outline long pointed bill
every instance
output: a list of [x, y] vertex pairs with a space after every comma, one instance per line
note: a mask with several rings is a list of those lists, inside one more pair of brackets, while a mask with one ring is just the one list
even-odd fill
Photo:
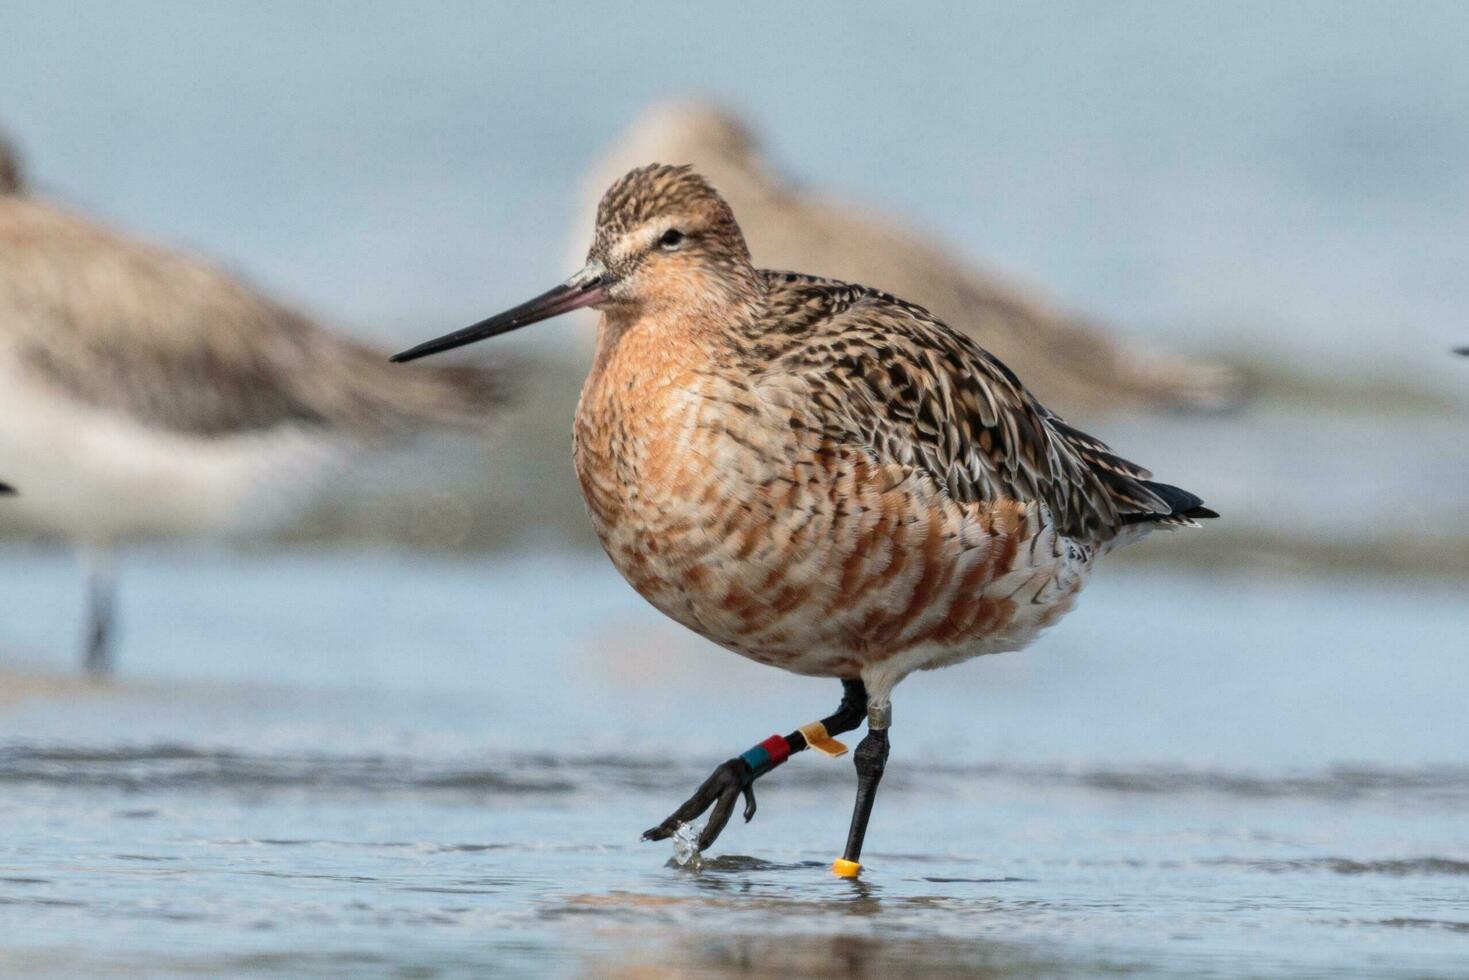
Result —
[[523, 304], [473, 325], [424, 343], [393, 356], [390, 360], [400, 363], [439, 353], [513, 331], [525, 326], [603, 301], [607, 297], [606, 273], [600, 262], [592, 262], [565, 282]]

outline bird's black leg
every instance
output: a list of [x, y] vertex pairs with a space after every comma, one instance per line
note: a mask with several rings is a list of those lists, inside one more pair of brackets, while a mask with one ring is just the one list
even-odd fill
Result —
[[869, 732], [854, 752], [854, 762], [858, 776], [858, 787], [848, 839], [843, 858], [834, 863], [833, 870], [844, 877], [854, 877], [860, 870], [860, 857], [869, 819], [889, 752], [888, 730], [891, 718], [890, 704], [886, 702], [869, 707]]
[[88, 557], [88, 614], [84, 645], [84, 668], [89, 675], [99, 679], [109, 674], [112, 668], [112, 648], [115, 617], [114, 582], [109, 557], [95, 554]]
[[680, 825], [693, 821], [712, 805], [713, 810], [698, 842], [700, 852], [712, 845], [729, 821], [736, 801], [743, 794], [745, 801], [744, 818], [747, 823], [757, 812], [753, 786], [755, 780], [784, 762], [790, 755], [811, 747], [830, 755], [840, 755], [847, 749], [831, 737], [857, 728], [867, 713], [867, 691], [860, 680], [843, 680], [843, 699], [837, 711], [821, 721], [807, 725], [786, 736], [775, 735], [739, 756], [722, 763], [688, 800], [661, 823], [643, 834], [643, 840], [654, 841], [669, 838]]

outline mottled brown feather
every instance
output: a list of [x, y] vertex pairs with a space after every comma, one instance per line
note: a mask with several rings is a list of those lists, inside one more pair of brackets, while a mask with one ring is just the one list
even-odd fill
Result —
[[[861, 677], [878, 699], [907, 671], [942, 666], [981, 653], [1017, 649], [1069, 608], [1097, 556], [1156, 522], [1187, 521], [1178, 508], [1199, 503], [1191, 494], [1149, 481], [1147, 472], [1046, 410], [1001, 362], [915, 305], [859, 285], [804, 275], [754, 270], [726, 204], [688, 168], [654, 166], [630, 172], [607, 193], [590, 257], [610, 279], [594, 362], [575, 419], [576, 467], [595, 528], [612, 561], [635, 588], [663, 612], [710, 639], [762, 663], [824, 676]], [[658, 244], [669, 227], [685, 232], [675, 249]]]
[[1086, 539], [1106, 539], [1122, 525], [1124, 514], [1168, 515], [1171, 508], [1143, 483], [1149, 472], [1114, 455], [1105, 444], [1070, 426], [1039, 404], [1001, 362], [915, 305], [859, 285], [792, 273], [761, 271], [767, 294], [767, 313], [746, 332], [754, 356], [765, 364], [753, 381], [753, 386], [798, 387], [818, 413], [822, 443], [862, 448], [877, 459], [921, 468], [957, 502], [1010, 499], [1045, 503], [1063, 534]]

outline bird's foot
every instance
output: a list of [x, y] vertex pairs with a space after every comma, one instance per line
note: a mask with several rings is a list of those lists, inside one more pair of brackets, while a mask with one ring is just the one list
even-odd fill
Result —
[[711, 816], [697, 839], [697, 851], [703, 851], [713, 844], [730, 820], [737, 800], [742, 794], [745, 800], [744, 819], [748, 823], [756, 813], [756, 802], [752, 786], [757, 772], [745, 758], [732, 758], [718, 766], [689, 799], [660, 824], [644, 832], [643, 841], [659, 841], [673, 836], [680, 826], [691, 823], [712, 806]]

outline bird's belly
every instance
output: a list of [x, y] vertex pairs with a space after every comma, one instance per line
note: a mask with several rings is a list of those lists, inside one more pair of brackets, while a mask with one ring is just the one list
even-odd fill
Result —
[[298, 501], [302, 489], [321, 477], [342, 456], [340, 448], [314, 433], [285, 429], [237, 436], [203, 437], [176, 433], [143, 425], [123, 413], [105, 411], [70, 400], [28, 380], [23, 374], [0, 364], [0, 470], [20, 493], [5, 508], [24, 521], [77, 540], [101, 544], [140, 538], [239, 530], [276, 519]]
[[623, 576], [658, 609], [706, 638], [754, 660], [805, 674], [856, 678], [884, 664], [901, 674], [1022, 647], [1069, 609], [1087, 576], [1092, 555], [1059, 539], [1035, 504], [961, 505], [908, 477], [860, 471], [829, 494], [787, 480], [729, 481], [727, 472], [712, 474], [708, 485], [684, 483], [678, 494], [643, 485], [621, 494], [615, 506], [600, 508], [589, 494], [594, 521], [606, 552]]

